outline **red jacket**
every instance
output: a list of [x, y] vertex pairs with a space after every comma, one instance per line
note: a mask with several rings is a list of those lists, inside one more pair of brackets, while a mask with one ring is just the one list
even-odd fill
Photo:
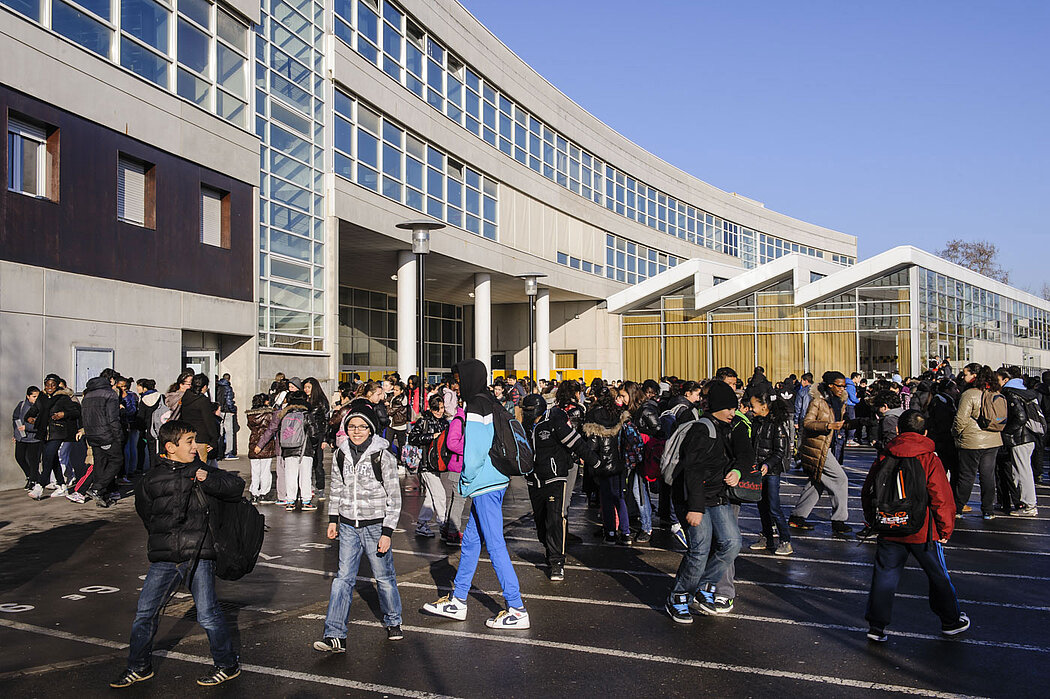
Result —
[[[956, 511], [954, 499], [942, 462], [935, 452], [935, 445], [929, 438], [915, 433], [902, 433], [887, 444], [887, 451], [897, 457], [916, 457], [923, 466], [926, 476], [930, 509], [927, 514], [922, 528], [914, 534], [903, 537], [883, 537], [887, 540], [901, 543], [922, 544], [927, 542], [930, 511], [932, 511], [934, 522], [933, 540], [948, 539], [953, 532]], [[874, 476], [878, 471], [885, 457], [880, 455], [874, 463], [866, 479], [862, 492], [862, 499], [865, 513], [869, 512], [872, 506], [871, 499], [874, 486]]]

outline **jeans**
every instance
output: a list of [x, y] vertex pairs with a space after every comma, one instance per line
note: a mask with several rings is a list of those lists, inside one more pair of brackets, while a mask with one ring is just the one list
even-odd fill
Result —
[[[60, 465], [62, 475], [63, 473], [67, 482], [73, 479], [75, 473], [72, 467], [70, 458], [73, 442], [66, 441], [61, 443], [58, 453], [58, 461]], [[59, 484], [63, 481], [58, 480]]]
[[474, 496], [467, 526], [462, 538], [460, 559], [454, 583], [454, 597], [466, 601], [479, 560], [483, 538], [508, 607], [523, 608], [518, 580], [504, 539], [502, 507], [505, 490], [497, 490]]
[[548, 564], [558, 563], [565, 564], [565, 541], [566, 521], [562, 514], [567, 482], [554, 482], [539, 486], [529, 483], [529, 494], [532, 505], [538, 539], [545, 549], [545, 557]]
[[630, 479], [630, 490], [639, 511], [640, 524], [641, 530], [646, 533], [651, 533], [653, 528], [653, 516], [652, 505], [648, 483], [640, 469], [636, 468], [631, 474]]
[[55, 474], [56, 482], [60, 484], [64, 483], [61, 465], [59, 461], [59, 453], [60, 449], [64, 443], [60, 440], [48, 440], [42, 443], [42, 459], [39, 472], [37, 473], [36, 482], [42, 486], [47, 486], [51, 479], [52, 473]]
[[774, 547], [773, 527], [775, 523], [780, 543], [790, 542], [790, 528], [780, 503], [780, 475], [766, 475], [763, 480], [762, 500], [757, 503], [762, 526], [762, 530], [767, 542], [767, 546]]
[[124, 471], [125, 476], [129, 476], [137, 470], [138, 464], [138, 443], [140, 439], [140, 432], [137, 430], [131, 430], [128, 434], [127, 442], [123, 445]]
[[827, 455], [819, 484], [814, 484], [811, 479], [806, 484], [793, 511], [793, 515], [804, 519], [808, 517], [824, 492], [828, 492], [831, 499], [832, 509], [831, 520], [845, 523], [848, 519], [848, 478], [846, 472], [830, 450]]
[[[153, 642], [157, 630], [159, 613], [170, 596], [189, 573], [190, 561], [177, 564], [170, 562], [154, 562], [150, 566], [139, 597], [136, 614], [131, 630], [128, 669], [141, 672], [150, 667]], [[231, 637], [215, 594], [214, 583], [214, 560], [200, 560], [189, 588], [196, 608], [197, 621], [206, 630], [214, 664], [220, 668], [238, 667], [238, 657], [233, 649]]]
[[956, 510], [959, 514], [970, 498], [976, 475], [980, 475], [982, 514], [994, 514], [996, 458], [1000, 447], [994, 447], [987, 449], [958, 449], [958, 468], [952, 475], [952, 486], [956, 504]]
[[347, 624], [354, 589], [363, 552], [368, 557], [378, 591], [384, 626], [399, 626], [402, 622], [402, 606], [397, 584], [392, 551], [378, 554], [378, 545], [382, 532], [382, 524], [377, 524], [356, 528], [349, 524], [340, 522], [338, 526], [339, 534], [339, 554], [337, 575], [332, 583], [329, 603], [324, 628], [324, 637], [345, 639], [348, 633]]
[[[717, 583], [734, 560], [741, 548], [741, 536], [736, 517], [730, 505], [726, 504], [707, 508], [698, 527], [685, 524], [685, 506], [681, 506], [678, 514], [687, 537], [688, 549], [684, 555], [676, 576], [672, 593], [686, 593], [693, 596], [703, 585]], [[714, 551], [712, 554], [712, 538], [714, 542]]]
[[905, 544], [878, 538], [871, 586], [865, 618], [875, 629], [885, 629], [891, 621], [894, 596], [909, 554], [914, 557], [929, 579], [929, 603], [932, 611], [946, 624], [955, 623], [960, 617], [960, 611], [955, 590], [946, 567], [942, 545], [936, 541], [928, 544]]
[[[856, 417], [856, 405], [846, 405], [844, 408], [844, 413], [843, 418], [847, 420], [854, 420]], [[855, 440], [857, 431], [856, 429], [848, 429], [845, 437], [847, 441]]]
[[624, 473], [611, 476], [602, 476], [596, 477], [599, 488], [603, 523], [606, 534], [616, 533], [617, 529], [622, 533], [629, 536], [630, 530], [625, 493]]
[[15, 446], [15, 457], [16, 461], [22, 469], [27, 480], [36, 482], [38, 479], [42, 446], [42, 442], [26, 442], [18, 441]]
[[271, 488], [272, 482], [271, 466], [272, 458], [261, 459], [257, 458], [250, 459], [251, 473], [251, 481], [249, 489], [250, 494], [254, 496], [262, 496], [268, 494]]

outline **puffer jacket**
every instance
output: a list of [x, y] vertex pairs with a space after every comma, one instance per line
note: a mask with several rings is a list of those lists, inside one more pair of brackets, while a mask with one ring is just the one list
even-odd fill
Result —
[[[352, 445], [346, 440], [342, 440], [339, 448], [344, 457], [332, 469], [328, 509], [329, 523], [341, 522], [360, 527], [381, 523], [383, 535], [391, 536], [399, 518], [402, 504], [396, 459], [389, 450], [389, 442], [379, 437], [373, 436], [355, 463]], [[372, 461], [375, 452], [380, 452], [382, 481], [377, 481]]]
[[788, 468], [791, 457], [791, 445], [789, 429], [787, 423], [777, 423], [768, 417], [754, 416], [752, 422], [755, 462], [761, 470], [764, 465], [767, 469], [766, 475], [780, 475]]
[[108, 379], [100, 376], [91, 379], [87, 382], [81, 405], [81, 420], [89, 446], [121, 445], [124, 441], [121, 423], [120, 398]]
[[255, 454], [255, 448], [259, 445], [262, 435], [269, 428], [274, 411], [270, 408], [251, 409], [245, 413], [248, 428], [250, 432], [249, 439], [249, 456], [253, 459], [269, 459], [274, 457], [276, 452], [276, 440], [271, 440], [265, 445], [260, 447], [260, 452]]
[[275, 451], [281, 449], [280, 457], [310, 455], [310, 445], [313, 438], [311, 433], [313, 426], [308, 414], [304, 416], [304, 426], [306, 434], [306, 442], [300, 447], [285, 447], [280, 442], [280, 427], [282, 419], [290, 412], [295, 411], [307, 413], [307, 407], [295, 404], [286, 406], [278, 411], [274, 411], [271, 417], [269, 425], [263, 432], [259, 439], [260, 448], [264, 448], [273, 442]]
[[815, 485], [820, 483], [826, 459], [834, 438], [835, 431], [829, 428], [829, 424], [836, 421], [833, 409], [819, 388], [819, 384], [813, 384], [810, 388], [810, 403], [802, 422], [803, 435], [799, 453], [801, 466]]
[[526, 477], [528, 484], [535, 487], [541, 487], [554, 482], [565, 482], [569, 472], [578, 459], [582, 459], [587, 466], [594, 467], [597, 463], [597, 458], [586, 439], [573, 427], [568, 417], [566, 406], [556, 405], [548, 410], [535, 424], [532, 431], [535, 470]]
[[1036, 391], [1025, 389], [1020, 379], [1013, 379], [1002, 389], [1002, 393], [1008, 400], [1008, 416], [1006, 425], [1002, 433], [1003, 442], [1007, 447], [1019, 446], [1036, 441], [1036, 436], [1027, 428], [1028, 422], [1028, 416], [1024, 403], [1028, 401], [1034, 402], [1038, 407], [1039, 395]]
[[[211, 532], [207, 525], [207, 511], [193, 492], [195, 484], [206, 494], [228, 502], [237, 502], [244, 491], [244, 481], [234, 473], [210, 467], [198, 460], [190, 463], [178, 463], [160, 456], [157, 465], [150, 469], [138, 482], [135, 488], [135, 507], [148, 532], [147, 552], [149, 561], [181, 563], [192, 559], [203, 536], [200, 560], [215, 560], [215, 553]], [[193, 478], [199, 468], [208, 472], [207, 478], [199, 483]]]
[[218, 449], [219, 441], [218, 419], [212, 407], [212, 402], [207, 395], [186, 391], [182, 398], [179, 419], [192, 425], [196, 432], [196, 443], [211, 446], [213, 451]]
[[[26, 418], [35, 418], [34, 427], [36, 431], [37, 438], [46, 441], [73, 441], [80, 426], [81, 405], [73, 399], [73, 392], [68, 389], [57, 389], [51, 396], [41, 391], [36, 401], [26, 414]], [[57, 413], [62, 413], [63, 417], [59, 419], [51, 417]]]
[[598, 459], [593, 470], [596, 477], [608, 477], [626, 473], [626, 464], [620, 446], [620, 436], [623, 425], [630, 419], [630, 412], [624, 411], [618, 414], [612, 414], [604, 408], [597, 408], [589, 411], [584, 420], [583, 431]]
[[330, 415], [330, 407], [327, 399], [323, 399], [316, 404], [309, 406], [308, 412], [310, 423], [310, 438], [311, 450], [315, 450], [321, 443], [324, 439], [326, 434]]
[[952, 432], [958, 449], [976, 450], [997, 448], [1003, 446], [1002, 433], [982, 430], [977, 421], [980, 414], [983, 392], [980, 388], [968, 388], [959, 399], [959, 405], [952, 428]]
[[403, 393], [398, 396], [392, 397], [389, 401], [389, 408], [388, 412], [390, 419], [392, 428], [397, 429], [403, 428], [409, 423], [409, 410], [407, 395]]
[[666, 439], [666, 435], [662, 431], [660, 423], [660, 418], [659, 403], [653, 399], [648, 399], [642, 403], [636, 412], [633, 418], [636, 425], [641, 433], [656, 439]]

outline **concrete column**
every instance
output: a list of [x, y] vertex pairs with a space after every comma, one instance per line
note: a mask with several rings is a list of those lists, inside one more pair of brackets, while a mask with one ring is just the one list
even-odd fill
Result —
[[416, 313], [417, 309], [416, 286], [417, 267], [414, 253], [409, 250], [398, 252], [397, 292], [397, 370], [403, 382], [407, 382], [408, 377], [418, 371], [418, 365], [416, 355], [417, 340], [416, 335]]
[[474, 329], [475, 343], [474, 355], [485, 365], [487, 377], [491, 378], [491, 339], [492, 335], [491, 322], [491, 284], [490, 275], [486, 273], [476, 273], [474, 277]]
[[542, 378], [549, 380], [551, 372], [550, 329], [550, 306], [549, 289], [540, 288], [536, 297], [536, 318], [535, 322], [536, 336], [536, 376], [534, 380]]

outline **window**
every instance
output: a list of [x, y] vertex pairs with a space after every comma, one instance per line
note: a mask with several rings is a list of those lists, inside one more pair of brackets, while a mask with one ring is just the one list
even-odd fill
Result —
[[57, 178], [58, 130], [47, 127], [8, 115], [8, 190], [36, 197], [58, 200]]
[[229, 194], [201, 185], [201, 242], [206, 245], [225, 248], [230, 248], [229, 233]]
[[140, 226], [146, 226], [146, 183], [148, 167], [142, 162], [120, 155], [118, 159], [117, 176], [117, 217], [122, 221]]

